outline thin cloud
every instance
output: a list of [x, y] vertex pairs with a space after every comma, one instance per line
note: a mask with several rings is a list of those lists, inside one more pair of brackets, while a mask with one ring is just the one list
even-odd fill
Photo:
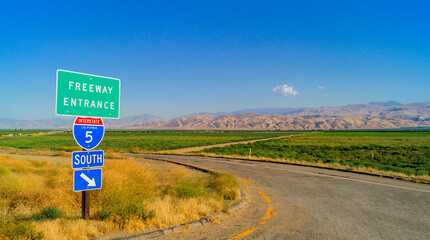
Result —
[[299, 95], [299, 92], [292, 87], [293, 86], [289, 86], [286, 84], [282, 85], [280, 85], [273, 88], [272, 89], [273, 92], [280, 95], [286, 96], [290, 95], [294, 96]]
[[327, 87], [325, 86], [318, 86], [317, 89], [319, 90], [323, 90]]

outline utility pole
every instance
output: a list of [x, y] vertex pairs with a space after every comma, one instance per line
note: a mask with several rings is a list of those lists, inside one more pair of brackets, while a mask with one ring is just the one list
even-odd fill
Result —
[[251, 158], [252, 153], [251, 146], [249, 149], [249, 157]]

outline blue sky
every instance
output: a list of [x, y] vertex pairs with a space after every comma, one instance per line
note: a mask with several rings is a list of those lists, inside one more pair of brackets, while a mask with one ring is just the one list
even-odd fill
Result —
[[265, 107], [307, 107], [332, 106], [394, 100], [404, 103], [430, 101], [430, 3], [426, 1], [49, 1], [0, 1], [0, 118], [39, 119], [55, 117], [55, 76], [57, 68], [117, 78], [121, 78], [121, 117], [149, 113], [168, 118], [195, 112], [213, 112]]

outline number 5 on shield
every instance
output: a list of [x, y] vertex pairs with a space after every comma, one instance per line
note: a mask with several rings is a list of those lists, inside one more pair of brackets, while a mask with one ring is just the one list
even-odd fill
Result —
[[91, 139], [85, 141], [85, 143], [89, 143], [92, 142], [93, 138], [91, 134], [92, 134], [92, 131], [86, 131], [86, 136], [84, 137], [89, 138]]

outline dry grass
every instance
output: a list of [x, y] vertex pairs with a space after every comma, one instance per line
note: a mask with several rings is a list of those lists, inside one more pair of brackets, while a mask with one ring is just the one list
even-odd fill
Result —
[[[28, 155], [47, 156], [71, 156], [71, 152], [70, 150], [58, 149], [54, 151], [54, 150], [33, 149], [19, 149], [8, 147], [1, 146], [0, 148], [0, 152], [7, 154], [20, 155]], [[81, 149], [77, 149], [77, 152], [78, 151]], [[76, 149], [72, 149], [75, 150], [76, 150]]]
[[228, 215], [220, 215], [222, 216], [217, 216], [210, 219], [209, 221], [216, 224], [220, 224], [227, 216]]
[[98, 221], [86, 221], [82, 219], [71, 220], [67, 219], [57, 219], [49, 221], [34, 222], [33, 224], [36, 230], [44, 233], [44, 239], [69, 240], [69, 239], [84, 240], [97, 237], [105, 233], [112, 231], [113, 229], [110, 223], [106, 222]]
[[108, 159], [131, 159], [130, 157], [122, 155], [112, 151], [106, 150], [108, 151], [104, 151], [104, 157]]
[[[0, 226], [0, 238], [5, 238], [19, 232], [23, 224], [27, 230], [27, 237], [43, 232], [45, 239], [84, 239], [96, 237], [114, 230], [121, 229], [130, 231], [171, 226], [195, 220], [223, 210], [225, 206], [232, 203], [240, 197], [240, 191], [237, 181], [231, 176], [216, 174], [203, 174], [196, 176], [189, 170], [183, 167], [175, 166], [159, 169], [130, 160], [120, 160], [106, 161], [103, 171], [103, 189], [91, 192], [91, 221], [86, 221], [79, 219], [80, 215], [81, 193], [72, 192], [72, 177], [73, 171], [68, 164], [55, 164], [49, 161], [33, 160], [20, 160], [9, 157], [0, 156]], [[30, 218], [47, 206], [54, 206], [61, 211], [63, 217], [53, 220], [37, 221]], [[116, 157], [115, 153], [108, 153], [112, 157]], [[22, 236], [16, 239], [26, 238]]]
[[202, 217], [211, 215], [215, 212], [220, 212], [222, 209], [222, 203], [214, 199], [197, 198], [185, 199], [178, 199], [171, 196], [167, 196], [163, 198], [158, 198], [150, 204], [150, 209], [156, 211], [157, 217], [152, 219], [147, 222], [148, 225], [157, 227], [158, 228], [163, 228], [176, 225], [198, 219]]
[[9, 215], [19, 218], [26, 218], [35, 211], [41, 207], [50, 205], [61, 206], [63, 211], [69, 214], [73, 213], [73, 209], [78, 206], [77, 199], [75, 194], [70, 194], [70, 177], [73, 169], [69, 169], [64, 166], [58, 166], [46, 161], [24, 160], [15, 160], [4, 157], [0, 157], [0, 190], [2, 202], [6, 204]]

